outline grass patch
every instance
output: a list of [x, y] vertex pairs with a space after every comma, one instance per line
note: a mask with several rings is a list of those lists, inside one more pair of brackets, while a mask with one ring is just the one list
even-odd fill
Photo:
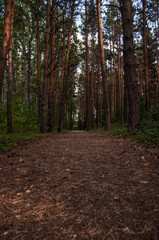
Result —
[[135, 130], [129, 133], [125, 125], [119, 124], [120, 123], [115, 123], [114, 125], [113, 123], [111, 130], [107, 133], [119, 135], [121, 137], [132, 138], [147, 145], [153, 144], [157, 146], [159, 146], [159, 130], [154, 127], [148, 128], [144, 127], [144, 129], [142, 129], [141, 125]]
[[157, 145], [155, 146], [159, 147], [159, 108], [152, 108], [150, 112], [148, 113], [145, 111], [141, 111], [141, 118], [140, 122], [138, 126], [134, 131], [130, 132], [129, 133], [127, 128], [124, 124], [116, 123], [112, 124], [111, 126], [111, 130], [106, 132], [104, 129], [105, 128], [95, 129], [91, 130], [97, 132], [102, 132], [108, 134], [113, 134], [121, 136], [119, 137], [124, 137], [133, 138], [138, 141], [143, 143], [147, 145], [152, 144]]
[[26, 132], [18, 133], [6, 134], [5, 132], [0, 134], [0, 153], [5, 152], [11, 151], [13, 148], [17, 147], [20, 141], [23, 140], [31, 139], [50, 135], [53, 133], [44, 133], [30, 132]]

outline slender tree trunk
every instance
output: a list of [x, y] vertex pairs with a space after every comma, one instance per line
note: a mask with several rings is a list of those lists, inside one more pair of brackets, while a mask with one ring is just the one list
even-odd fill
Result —
[[63, 14], [63, 24], [62, 28], [63, 38], [62, 37], [63, 41], [63, 45], [62, 60], [62, 67], [61, 78], [61, 82], [60, 95], [61, 97], [63, 86], [64, 82], [63, 84], [64, 77], [65, 63], [65, 47], [66, 49], [65, 42], [65, 19], [67, 4], [67, 0], [65, 0], [65, 8]]
[[54, 115], [56, 114], [57, 103], [58, 101], [59, 85], [59, 76], [61, 63], [61, 59], [62, 47], [62, 39], [61, 37], [60, 46], [59, 54], [58, 61], [58, 65], [56, 79], [56, 83], [55, 96], [55, 100]]
[[27, 99], [28, 105], [30, 105], [31, 99], [31, 44], [32, 40], [30, 38], [28, 46], [29, 52], [28, 67], [28, 74], [27, 89]]
[[85, 0], [85, 63], [86, 67], [85, 78], [85, 102], [86, 100], [85, 105], [85, 116], [86, 128], [88, 131], [90, 127], [89, 114], [89, 71], [88, 54], [88, 50], [89, 52], [88, 45], [88, 22], [87, 5], [87, 0]]
[[157, 18], [155, 23], [156, 27], [155, 25], [156, 29], [156, 51], [157, 65], [157, 100], [156, 98], [157, 102], [156, 100], [158, 107], [159, 105], [159, 56], [158, 52], [159, 38], [159, 5], [157, 2]]
[[140, 98], [142, 96], [143, 90], [143, 79], [142, 81], [143, 75], [143, 57], [142, 55], [141, 62], [139, 68], [138, 78], [138, 82], [140, 85]]
[[54, 96], [55, 92], [55, 68], [54, 70], [55, 64], [54, 65], [55, 57], [55, 53], [54, 55], [55, 47], [55, 0], [52, 0], [52, 11], [51, 28], [51, 65], [50, 69], [51, 73], [50, 78], [50, 86], [49, 105], [49, 132], [51, 132], [53, 131], [54, 121], [54, 115], [53, 117], [54, 111], [54, 104], [53, 100], [55, 100]]
[[43, 84], [42, 101], [42, 111], [41, 128], [41, 132], [46, 132], [47, 118], [47, 99], [48, 81], [48, 65], [49, 47], [49, 38], [50, 20], [50, 0], [47, 0], [47, 11], [46, 28], [46, 43], [45, 47], [44, 64], [44, 73]]
[[115, 122], [116, 114], [116, 98], [117, 100], [116, 94], [117, 90], [116, 92], [116, 69], [115, 65], [116, 67], [115, 52], [115, 40], [114, 25], [113, 28], [113, 76], [114, 82], [113, 80], [114, 84], [114, 120]]
[[100, 48], [99, 37], [98, 40], [98, 55], [97, 70], [97, 86], [96, 101], [96, 122], [97, 128], [99, 128], [100, 122]]
[[69, 130], [72, 130], [73, 128], [73, 102], [74, 88], [74, 81], [75, 81], [73, 77], [72, 83], [71, 92], [71, 96], [70, 109], [70, 119]]
[[105, 129], [108, 130], [110, 129], [110, 112], [109, 108], [108, 91], [108, 86], [106, 78], [106, 74], [105, 59], [104, 53], [103, 40], [102, 26], [101, 17], [101, 9], [100, 0], [97, 0], [97, 4], [98, 22], [98, 36], [100, 40], [100, 49], [101, 63], [102, 77], [103, 85], [103, 89], [104, 107], [104, 115], [105, 125]]
[[92, 128], [94, 124], [94, 116], [93, 112], [94, 102], [94, 84], [95, 86], [94, 81], [94, 37], [92, 33], [92, 38], [91, 42], [92, 42], [91, 46], [92, 44], [91, 49], [91, 56], [92, 60], [91, 67], [91, 71], [90, 86], [90, 107], [89, 112], [90, 118], [89, 116], [90, 122], [90, 127]]
[[11, 23], [12, 4], [12, 0], [6, 0], [5, 3], [5, 7], [4, 24], [3, 33], [2, 44], [0, 54], [0, 104], [1, 102], [2, 88], [4, 77], [5, 68], [6, 64], [6, 60], [9, 49], [10, 30], [10, 25], [11, 27], [10, 21]]
[[118, 66], [118, 99], [119, 115], [119, 120], [122, 121], [122, 89], [121, 74], [121, 30], [119, 25], [118, 37], [117, 42], [117, 50], [118, 54], [117, 52]]
[[13, 81], [13, 77], [12, 60], [12, 49], [13, 43], [12, 45], [13, 35], [13, 30], [14, 18], [14, 14], [15, 0], [12, 0], [12, 4], [11, 21], [10, 33], [9, 48], [9, 70], [8, 81], [8, 85], [7, 102], [7, 129], [8, 133], [12, 133], [13, 129], [12, 128], [12, 97]]
[[112, 82], [111, 97], [111, 121], [114, 122], [115, 120], [116, 100], [116, 76], [115, 61], [115, 56], [114, 43], [115, 45], [114, 40], [114, 25], [112, 28], [113, 47], [113, 67], [112, 78]]
[[38, 80], [37, 78], [38, 94], [38, 121], [40, 124], [41, 114], [41, 79], [40, 64], [40, 41], [39, 26], [39, 12], [40, 4], [40, 0], [37, 0], [37, 74]]
[[90, 0], [90, 16], [91, 20], [90, 24], [91, 38], [91, 69], [90, 86], [90, 104], [89, 111], [90, 127], [92, 128], [94, 125], [94, 112], [95, 94], [95, 75], [95, 36], [96, 30], [95, 28], [96, 24], [96, 20], [95, 9], [94, 0]]
[[146, 110], [149, 111], [150, 107], [150, 75], [149, 68], [148, 51], [147, 47], [146, 32], [146, 9], [145, 11], [146, 7], [146, 0], [142, 0], [143, 8], [143, 46], [144, 56], [145, 72], [145, 90]]
[[123, 47], [124, 67], [124, 83], [126, 91], [125, 93], [126, 95], [125, 101], [126, 99], [127, 103], [128, 104], [126, 104], [128, 108], [127, 112], [128, 116], [128, 128], [130, 131], [135, 129], [139, 121], [139, 91], [137, 78], [136, 71], [136, 65], [134, 53], [133, 32], [133, 14], [132, 4], [131, 0], [120, 0], [121, 11], [122, 15], [123, 38]]
[[63, 127], [63, 121], [64, 113], [65, 101], [66, 89], [66, 85], [68, 69], [69, 56], [70, 50], [71, 37], [72, 31], [73, 20], [74, 12], [75, 0], [73, 0], [72, 6], [71, 9], [71, 16], [69, 32], [67, 48], [66, 59], [64, 71], [63, 80], [62, 78], [63, 86], [61, 84], [62, 89], [61, 90], [60, 102], [59, 117], [59, 124], [58, 131], [61, 132]]

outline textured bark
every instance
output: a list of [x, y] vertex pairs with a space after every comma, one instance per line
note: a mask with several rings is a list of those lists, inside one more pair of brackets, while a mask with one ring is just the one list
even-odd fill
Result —
[[125, 99], [126, 103], [125, 107], [127, 107], [126, 112], [127, 116], [128, 128], [130, 131], [136, 128], [137, 123], [138, 125], [139, 119], [139, 91], [137, 78], [136, 71], [136, 65], [134, 53], [133, 34], [133, 13], [132, 4], [131, 0], [120, 0], [120, 4], [122, 16], [123, 37], [123, 47], [124, 67], [124, 84], [126, 92], [125, 93]]
[[65, 63], [65, 19], [67, 4], [67, 0], [65, 0], [65, 7], [63, 13], [63, 21], [62, 32], [63, 36], [62, 38], [63, 44], [62, 59], [62, 65], [61, 80], [61, 84], [60, 93], [60, 97], [62, 94], [63, 86], [64, 82], [63, 84], [64, 77]]
[[6, 64], [6, 60], [9, 49], [10, 30], [10, 25], [11, 27], [10, 21], [11, 23], [12, 4], [12, 0], [6, 0], [5, 3], [5, 8], [4, 23], [3, 32], [2, 45], [0, 53], [0, 104], [1, 102], [2, 88], [3, 84], [5, 68]]
[[30, 105], [31, 99], [31, 45], [32, 39], [29, 39], [29, 42], [28, 47], [29, 51], [28, 66], [28, 72], [27, 87], [27, 99], [28, 105]]
[[50, 69], [51, 73], [50, 78], [50, 85], [49, 102], [49, 132], [51, 132], [53, 131], [54, 123], [54, 108], [55, 92], [55, 68], [54, 70], [55, 64], [55, 53], [54, 55], [55, 47], [55, 0], [52, 0], [52, 10], [51, 27], [51, 64]]
[[61, 37], [60, 46], [59, 54], [58, 61], [58, 65], [56, 78], [56, 82], [55, 95], [55, 101], [54, 112], [54, 116], [56, 113], [57, 104], [58, 100], [59, 88], [59, 76], [61, 64], [59, 63], [61, 63], [61, 59], [62, 47], [62, 39]]
[[149, 111], [150, 107], [150, 75], [149, 66], [148, 51], [147, 47], [146, 30], [146, 14], [145, 10], [146, 6], [146, 0], [142, 0], [143, 8], [143, 47], [144, 57], [145, 73], [145, 94], [146, 106], [146, 110]]
[[94, 86], [95, 88], [94, 79], [94, 66], [95, 62], [94, 57], [94, 36], [92, 36], [91, 45], [91, 61], [92, 59], [91, 66], [91, 71], [90, 86], [90, 102], [89, 113], [90, 127], [92, 128], [94, 124], [94, 116], [93, 112], [94, 104]]
[[70, 117], [69, 130], [72, 130], [73, 128], [73, 102], [74, 88], [74, 81], [75, 81], [73, 77], [71, 90], [71, 95], [70, 110]]
[[40, 41], [39, 26], [39, 12], [40, 4], [40, 0], [37, 0], [37, 37], [36, 35], [37, 39], [36, 37], [37, 43], [37, 74], [38, 80], [37, 78], [38, 94], [38, 120], [40, 124], [41, 114], [41, 79], [40, 64]]
[[111, 93], [111, 121], [114, 122], [115, 120], [116, 104], [116, 76], [115, 61], [115, 56], [114, 43], [115, 45], [114, 40], [114, 27], [113, 25], [112, 30], [113, 50], [113, 67], [112, 71], [113, 69], [112, 74], [112, 82], [111, 86], [112, 84]]
[[47, 120], [47, 98], [48, 80], [48, 64], [49, 46], [49, 38], [50, 20], [50, 0], [47, 0], [47, 11], [46, 28], [46, 40], [45, 47], [44, 64], [44, 73], [43, 84], [42, 101], [42, 110], [41, 127], [41, 132], [46, 132]]
[[94, 125], [94, 115], [95, 91], [95, 58], [95, 36], [96, 30], [95, 28], [96, 24], [96, 20], [95, 9], [94, 0], [91, 0], [90, 3], [90, 16], [91, 20], [90, 24], [91, 38], [91, 69], [90, 86], [90, 96], [89, 94], [90, 99], [89, 103], [90, 103], [89, 109], [89, 113], [90, 127], [92, 128]]
[[157, 90], [156, 96], [157, 94], [156, 99], [156, 105], [158, 105], [159, 107], [159, 56], [158, 52], [159, 40], [159, 2], [157, 5], [157, 18], [155, 23], [156, 27], [155, 25], [156, 29], [156, 50], [157, 66], [157, 84], [156, 89], [157, 87], [156, 92]]
[[102, 26], [101, 17], [101, 9], [100, 0], [97, 0], [97, 4], [98, 22], [98, 35], [100, 43], [100, 47], [101, 65], [102, 75], [103, 89], [104, 107], [104, 115], [105, 125], [105, 129], [108, 130], [110, 129], [110, 112], [109, 108], [108, 91], [108, 86], [106, 78], [106, 74], [105, 59], [104, 53], [103, 40]]
[[12, 97], [13, 81], [13, 77], [12, 60], [12, 51], [13, 43], [12, 45], [13, 35], [13, 30], [14, 18], [14, 14], [15, 0], [12, 0], [12, 4], [11, 19], [10, 35], [9, 46], [9, 59], [8, 57], [9, 66], [8, 83], [7, 101], [7, 129], [8, 133], [12, 133], [13, 132], [12, 125]]
[[99, 38], [98, 41], [98, 55], [97, 70], [97, 85], [96, 100], [96, 125], [98, 129], [100, 126], [100, 49]]
[[138, 78], [138, 82], [140, 87], [140, 96], [142, 96], [143, 92], [143, 87], [144, 89], [143, 82], [143, 57], [142, 55], [141, 62], [139, 68]]
[[88, 50], [89, 52], [88, 45], [88, 22], [87, 5], [87, 0], [85, 0], [85, 64], [86, 68], [85, 73], [85, 116], [86, 128], [88, 131], [90, 127], [89, 114], [89, 71], [88, 54]]
[[66, 86], [67, 77], [68, 69], [69, 58], [70, 50], [71, 37], [72, 31], [73, 20], [74, 12], [75, 0], [73, 0], [71, 10], [71, 17], [69, 31], [68, 41], [67, 48], [66, 59], [64, 71], [63, 78], [62, 80], [63, 84], [61, 87], [62, 87], [61, 91], [60, 100], [59, 119], [59, 124], [58, 131], [61, 132], [63, 128], [63, 121], [65, 105]]
[[118, 69], [118, 99], [119, 115], [119, 120], [122, 121], [122, 88], [121, 73], [121, 30], [119, 25], [118, 37], [117, 42], [117, 53]]

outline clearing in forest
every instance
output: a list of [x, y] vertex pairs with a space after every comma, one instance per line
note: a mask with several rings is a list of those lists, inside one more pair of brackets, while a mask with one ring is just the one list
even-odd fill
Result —
[[159, 150], [155, 148], [146, 148], [134, 142], [130, 139], [122, 139], [116, 136], [108, 135], [101, 133], [77, 132], [71, 132], [67, 133], [55, 134], [51, 136], [27, 141], [21, 144], [18, 148], [11, 152], [0, 155], [0, 239], [13, 240], [33, 240], [37, 239], [42, 240], [88, 240], [86, 239], [103, 240], [123, 239], [132, 240], [155, 240], [159, 239]]

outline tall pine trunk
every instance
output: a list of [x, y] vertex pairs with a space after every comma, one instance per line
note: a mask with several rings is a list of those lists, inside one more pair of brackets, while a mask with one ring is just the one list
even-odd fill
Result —
[[41, 125], [41, 129], [40, 129], [42, 133], [46, 132], [47, 122], [47, 99], [48, 81], [48, 65], [49, 47], [49, 38], [50, 20], [50, 0], [47, 0], [47, 11], [46, 28], [46, 40], [45, 47], [44, 64], [44, 73], [43, 84], [42, 101], [42, 112]]
[[70, 119], [69, 126], [69, 130], [72, 130], [73, 128], [73, 101], [74, 89], [74, 85], [75, 83], [74, 76], [72, 80], [71, 92], [70, 107]]
[[0, 54], [0, 104], [1, 102], [2, 88], [3, 84], [5, 68], [6, 64], [6, 60], [9, 49], [10, 30], [11, 23], [12, 5], [12, 0], [6, 0], [5, 3], [5, 11], [4, 20], [3, 35], [2, 44]]
[[68, 72], [68, 68], [69, 58], [70, 50], [71, 36], [72, 32], [73, 18], [74, 14], [75, 0], [73, 0], [71, 10], [71, 17], [69, 31], [68, 42], [67, 47], [66, 60], [64, 69], [63, 80], [62, 78], [63, 85], [61, 85], [62, 89], [61, 90], [60, 101], [59, 118], [59, 124], [58, 131], [61, 132], [63, 128], [63, 120], [64, 116], [65, 102], [66, 88], [66, 84]]
[[103, 39], [102, 27], [101, 14], [101, 7], [100, 0], [97, 0], [97, 4], [98, 22], [98, 36], [100, 44], [100, 49], [101, 65], [102, 75], [103, 89], [104, 107], [104, 114], [105, 126], [105, 130], [109, 130], [110, 128], [110, 112], [109, 108], [108, 91], [108, 86], [106, 78], [106, 73], [105, 58], [104, 54]]
[[88, 22], [87, 5], [87, 0], [85, 0], [85, 63], [86, 67], [85, 74], [85, 122], [86, 128], [88, 131], [90, 127], [89, 114], [89, 104], [90, 106], [89, 101], [89, 71], [88, 54], [88, 50], [89, 52], [88, 45]]
[[119, 25], [119, 28], [117, 38], [118, 38], [117, 41], [117, 53], [118, 69], [118, 99], [119, 115], [119, 120], [122, 121], [122, 88], [121, 73], [121, 30]]
[[94, 47], [95, 43], [93, 34], [92, 33], [91, 48], [91, 56], [92, 60], [91, 65], [91, 71], [90, 86], [90, 106], [89, 113], [90, 127], [92, 128], [94, 124], [94, 116], [93, 112], [94, 104], [94, 84], [95, 86], [94, 81], [94, 63], [95, 65], [94, 56]]
[[124, 68], [124, 83], [126, 92], [124, 93], [126, 94], [125, 98], [126, 104], [125, 103], [128, 125], [128, 127], [129, 131], [134, 130], [139, 121], [139, 91], [137, 78], [136, 71], [136, 65], [134, 52], [133, 33], [133, 11], [132, 4], [131, 0], [119, 0], [121, 8], [122, 17], [123, 37], [123, 48]]
[[8, 133], [12, 133], [13, 129], [12, 128], [12, 97], [13, 81], [13, 75], [12, 56], [13, 38], [13, 30], [14, 18], [14, 14], [15, 0], [12, 0], [12, 4], [11, 21], [10, 33], [9, 48], [9, 60], [8, 58], [9, 66], [8, 82], [8, 86], [7, 101], [7, 129]]
[[149, 66], [148, 51], [147, 47], [146, 30], [146, 0], [142, 0], [143, 8], [143, 47], [144, 57], [145, 73], [145, 94], [146, 106], [146, 110], [149, 111], [150, 107], [150, 75]]
[[53, 131], [54, 121], [54, 105], [55, 95], [54, 97], [55, 91], [55, 68], [54, 70], [55, 64], [54, 65], [55, 59], [55, 53], [54, 55], [55, 47], [55, 0], [52, 0], [52, 10], [51, 27], [51, 64], [50, 69], [51, 73], [50, 78], [50, 85], [49, 102], [49, 132], [51, 132]]
[[100, 49], [99, 38], [98, 41], [98, 52], [97, 67], [97, 81], [96, 96], [96, 125], [98, 129], [100, 126]]
[[114, 47], [115, 43], [114, 36], [114, 26], [112, 26], [112, 36], [113, 40], [112, 38], [113, 42], [113, 60], [112, 77], [111, 75], [112, 81], [111, 96], [111, 121], [114, 122], [115, 120], [116, 104], [116, 76], [115, 61], [115, 51]]
[[37, 39], [36, 37], [37, 45], [37, 76], [38, 80], [37, 78], [38, 94], [38, 121], [40, 124], [41, 114], [41, 78], [40, 63], [40, 41], [39, 26], [39, 12], [40, 4], [40, 0], [37, 0], [37, 37], [36, 35]]

